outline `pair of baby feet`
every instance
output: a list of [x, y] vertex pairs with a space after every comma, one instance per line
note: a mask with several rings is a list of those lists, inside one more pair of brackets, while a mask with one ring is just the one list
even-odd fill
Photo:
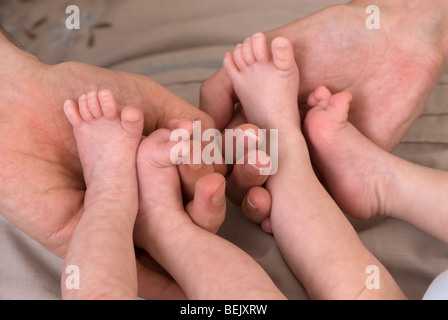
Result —
[[[181, 212], [181, 195], [172, 190], [180, 190], [179, 175], [170, 158], [170, 129], [157, 130], [142, 142], [143, 116], [138, 108], [126, 107], [120, 111], [112, 93], [108, 89], [83, 95], [77, 103], [68, 99], [64, 107], [66, 115], [73, 127], [87, 187], [85, 206], [101, 199], [113, 190], [111, 199], [135, 199], [135, 179], [138, 175], [140, 193], [148, 208], [164, 208], [163, 212]], [[343, 92], [333, 95], [324, 87], [319, 87], [308, 98], [309, 110], [304, 121], [304, 131], [309, 142], [310, 152], [330, 191], [343, 210], [359, 218], [368, 218], [378, 211], [383, 190], [382, 185], [370, 177], [377, 160], [378, 149], [347, 121], [351, 94]], [[274, 39], [270, 51], [263, 33], [247, 39], [224, 58], [224, 66], [233, 82], [237, 94], [243, 104], [245, 113], [249, 121], [262, 127], [281, 129], [285, 126], [300, 126], [300, 117], [297, 104], [299, 81], [299, 71], [295, 62], [293, 49], [288, 40], [281, 38]], [[136, 206], [126, 202], [123, 206]], [[127, 193], [134, 195], [126, 198]]]
[[[156, 234], [164, 222], [169, 222], [170, 226], [174, 226], [174, 222], [192, 221], [185, 211], [183, 205], [179, 175], [177, 168], [172, 162], [171, 148], [179, 142], [170, 141], [171, 129], [160, 129], [154, 132], [142, 141], [142, 135], [144, 124], [143, 112], [134, 107], [126, 107], [120, 110], [112, 92], [108, 90], [92, 91], [80, 97], [77, 103], [71, 100], [67, 100], [64, 106], [65, 113], [73, 128], [87, 189], [84, 202], [85, 213], [90, 206], [107, 201], [109, 206], [122, 210], [123, 215], [130, 214], [130, 221], [153, 219], [152, 223], [141, 221], [135, 225], [149, 225], [154, 226]], [[217, 174], [211, 174], [202, 182], [210, 184], [208, 193], [213, 193], [213, 188], [219, 189], [224, 179], [217, 178]], [[191, 131], [191, 124], [187, 121], [180, 120], [172, 123], [173, 128], [183, 128]], [[217, 195], [224, 199], [224, 192], [217, 191]], [[141, 214], [136, 215], [138, 210]]]
[[[326, 87], [320, 86], [308, 98], [309, 109], [303, 122], [303, 128], [308, 144], [312, 159], [323, 178], [327, 188], [343, 211], [357, 218], [368, 218], [376, 214], [384, 214], [383, 210], [387, 195], [386, 187], [388, 174], [381, 170], [384, 152], [364, 136], [348, 122], [349, 106], [353, 96], [347, 92], [341, 92], [333, 95]], [[236, 46], [233, 53], [227, 53], [223, 62], [224, 67], [233, 83], [235, 92], [243, 106], [247, 120], [263, 128], [287, 129], [291, 127], [301, 127], [301, 122], [297, 100], [299, 87], [299, 72], [294, 56], [292, 44], [285, 38], [280, 37], [273, 40], [269, 51], [265, 35], [258, 33]]]

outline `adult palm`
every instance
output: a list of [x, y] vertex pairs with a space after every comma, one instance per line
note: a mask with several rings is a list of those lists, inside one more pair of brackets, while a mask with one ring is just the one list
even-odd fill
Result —
[[[3, 58], [0, 64], [0, 90], [2, 98], [0, 104], [0, 167], [0, 212], [8, 220], [57, 256], [64, 257], [74, 230], [84, 211], [83, 204], [86, 187], [71, 126], [63, 113], [62, 107], [65, 100], [69, 98], [76, 99], [82, 94], [92, 90], [107, 88], [113, 91], [120, 106], [132, 105], [142, 109], [145, 119], [145, 135], [160, 127], [165, 127], [170, 119], [187, 119], [201, 121], [203, 128], [213, 127], [213, 121], [204, 113], [171, 93], [147, 77], [108, 70], [84, 64], [71, 62], [52, 66], [41, 63], [34, 57], [13, 46], [0, 33], [0, 53]], [[146, 289], [145, 297], [170, 298], [182, 297], [182, 291], [167, 277], [154, 274], [141, 273], [148, 282], [142, 286]]]

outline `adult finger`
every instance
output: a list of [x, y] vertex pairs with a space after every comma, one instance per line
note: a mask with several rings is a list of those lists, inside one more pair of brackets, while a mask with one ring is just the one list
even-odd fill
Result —
[[[202, 125], [202, 130], [215, 127], [213, 119], [203, 111], [184, 100], [153, 80], [145, 76], [128, 73], [105, 70], [98, 68], [99, 78], [104, 79], [104, 84], [100, 87], [107, 86], [115, 88], [114, 92], [118, 104], [122, 106], [130, 105], [140, 107], [144, 115], [145, 122], [144, 135], [148, 135], [157, 129], [167, 127], [167, 123], [173, 119], [187, 119], [191, 121], [200, 121]], [[109, 79], [117, 79], [119, 75], [121, 86]], [[91, 74], [92, 70], [88, 72]]]
[[243, 109], [241, 104], [239, 103], [237, 103], [235, 107], [233, 115], [230, 121], [227, 126], [227, 128], [233, 128], [238, 127], [244, 124], [248, 124], [248, 122], [244, 113], [244, 109]]
[[[225, 163], [229, 165], [229, 169], [232, 169], [233, 165], [240, 161], [244, 161], [244, 156], [248, 151], [258, 149], [261, 145], [261, 143], [264, 139], [263, 131], [256, 126], [251, 124], [243, 123], [229, 129], [225, 129], [220, 136], [222, 137], [221, 148]], [[235, 120], [236, 125], [241, 119]]]
[[202, 228], [211, 232], [217, 232], [224, 220], [226, 209], [226, 201], [225, 190], [226, 182], [224, 177], [217, 173], [213, 173], [200, 178], [197, 182], [195, 188], [194, 199], [187, 204], [185, 208], [187, 212], [195, 223]]
[[269, 233], [272, 233], [272, 228], [270, 222], [270, 216], [272, 201], [270, 194], [265, 188], [261, 187], [252, 187], [247, 193], [244, 198], [242, 202], [242, 209], [243, 213], [247, 219], [255, 223], [260, 224], [263, 230]]
[[[182, 139], [183, 142], [188, 142], [190, 145], [189, 155], [182, 162], [178, 164], [179, 174], [181, 179], [182, 191], [184, 198], [184, 202], [190, 201], [193, 197], [196, 183], [200, 178], [211, 173], [216, 172], [220, 173], [224, 176], [227, 172], [227, 168], [223, 162], [220, 150], [217, 155], [219, 161], [211, 161], [211, 159], [203, 160], [208, 157], [203, 155], [205, 146], [211, 143], [215, 143], [215, 141], [207, 143], [202, 141], [202, 132], [197, 130], [196, 124], [189, 120], [183, 119], [179, 120], [173, 119], [167, 123], [168, 129], [173, 130], [171, 139], [177, 140]], [[218, 132], [219, 136], [211, 139], [220, 139], [220, 133], [215, 129], [211, 129]]]
[[250, 150], [244, 156], [243, 161], [238, 161], [234, 166], [232, 171], [228, 177], [228, 182], [227, 195], [231, 201], [237, 204], [241, 204], [244, 198], [251, 188], [256, 187], [261, 187], [266, 181], [269, 175], [270, 169], [270, 158], [266, 153], [260, 150]]
[[215, 172], [213, 166], [206, 164], [202, 162], [196, 164], [194, 163], [186, 164], [182, 163], [178, 165], [179, 173], [181, 179], [182, 189], [182, 193], [184, 198], [184, 202], [187, 202], [193, 199], [195, 193], [196, 187], [197, 182], [203, 177]]
[[211, 77], [203, 83], [200, 89], [200, 109], [207, 113], [214, 120], [216, 128], [221, 131], [226, 128], [232, 118], [234, 107], [236, 100], [236, 96], [234, 92], [233, 86], [231, 81], [225, 70], [221, 68]]

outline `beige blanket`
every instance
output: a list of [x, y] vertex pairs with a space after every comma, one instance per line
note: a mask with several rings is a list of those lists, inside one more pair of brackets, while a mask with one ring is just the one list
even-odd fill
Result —
[[[220, 67], [223, 55], [241, 40], [255, 32], [269, 30], [338, 2], [329, 0], [133, 0], [106, 0], [86, 1], [47, 0], [33, 1], [3, 0], [0, 4], [0, 21], [12, 32], [25, 48], [47, 63], [56, 63], [69, 60], [80, 61], [111, 69], [143, 74], [149, 76], [194, 105], [198, 105], [200, 84], [210, 76]], [[420, 299], [430, 283], [439, 273], [448, 268], [448, 246], [408, 224], [398, 220], [377, 218], [370, 221], [351, 220], [363, 242], [391, 272], [407, 296], [413, 299]], [[62, 262], [0, 217], [0, 299], [59, 299]], [[446, 73], [434, 91], [428, 106], [394, 153], [418, 164], [448, 170], [448, 76]], [[226, 220], [219, 233], [245, 250], [263, 266], [282, 291], [291, 299], [307, 299], [306, 292], [289, 270], [281, 256], [272, 236], [263, 232], [260, 227], [245, 220], [238, 207], [229, 202]], [[64, 11], [69, 4], [77, 4], [81, 11], [81, 29], [75, 32], [66, 30], [65, 19], [69, 16]]]

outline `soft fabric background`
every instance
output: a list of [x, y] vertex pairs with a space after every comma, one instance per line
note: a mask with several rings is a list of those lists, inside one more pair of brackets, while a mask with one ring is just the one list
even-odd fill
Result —
[[[256, 32], [269, 30], [302, 17], [327, 6], [342, 2], [326, 0], [166, 0], [104, 0], [88, 1], [42, 0], [36, 1], [0, 0], [0, 21], [15, 36], [25, 49], [50, 64], [71, 60], [84, 62], [106, 68], [142, 74], [152, 78], [194, 105], [198, 105], [200, 85], [220, 67], [224, 53], [246, 37]], [[413, 299], [420, 299], [431, 282], [439, 273], [448, 268], [448, 246], [404, 222], [392, 219], [375, 218], [370, 221], [351, 220], [363, 242], [390, 271], [406, 294]], [[60, 299], [60, 275], [62, 271], [62, 261], [46, 251], [35, 242], [0, 217], [0, 299]], [[448, 77], [446, 73], [437, 86], [425, 110], [403, 141], [394, 152], [398, 155], [416, 163], [444, 170], [448, 169]], [[307, 299], [305, 291], [286, 266], [271, 236], [243, 218], [239, 208], [229, 203], [226, 221], [219, 233], [245, 250], [261, 264], [284, 293], [291, 299]], [[65, 8], [71, 4], [79, 5], [81, 13], [81, 29], [69, 31], [65, 26], [66, 17]]]

